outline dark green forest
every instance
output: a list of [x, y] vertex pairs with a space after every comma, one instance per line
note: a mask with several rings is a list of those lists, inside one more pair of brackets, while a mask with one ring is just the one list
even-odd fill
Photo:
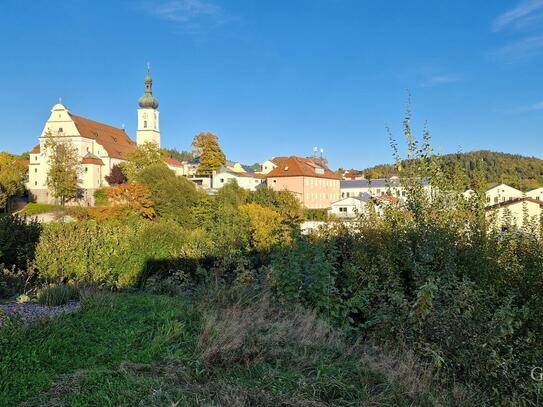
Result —
[[[465, 170], [464, 185], [467, 189], [476, 177], [478, 168], [482, 169], [488, 186], [499, 183], [505, 183], [514, 187], [525, 191], [543, 186], [543, 159], [512, 154], [484, 150], [471, 152], [448, 154], [440, 157], [444, 168], [448, 169], [452, 172], [456, 168], [460, 168]], [[397, 168], [396, 164], [382, 164], [363, 170], [367, 178], [384, 178], [397, 175]], [[400, 163], [404, 167], [412, 164], [407, 160]]]

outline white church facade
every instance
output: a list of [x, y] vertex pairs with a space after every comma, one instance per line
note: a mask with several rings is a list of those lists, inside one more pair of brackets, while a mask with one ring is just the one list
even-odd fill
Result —
[[132, 151], [139, 145], [150, 142], [157, 144], [160, 148], [160, 135], [158, 101], [152, 94], [152, 80], [149, 69], [145, 79], [145, 94], [139, 99], [138, 124], [136, 135], [137, 142], [133, 141], [124, 129], [111, 126], [73, 114], [61, 103], [54, 105], [39, 138], [39, 144], [34, 147], [30, 154], [28, 189], [33, 200], [40, 203], [56, 203], [55, 198], [47, 186], [47, 175], [49, 171], [49, 161], [46, 145], [48, 138], [53, 138], [60, 142], [69, 142], [76, 148], [80, 156], [81, 170], [78, 180], [82, 195], [76, 203], [84, 205], [94, 205], [94, 192], [98, 189], [109, 186], [106, 177], [110, 174], [112, 167], [125, 161], [128, 153]]

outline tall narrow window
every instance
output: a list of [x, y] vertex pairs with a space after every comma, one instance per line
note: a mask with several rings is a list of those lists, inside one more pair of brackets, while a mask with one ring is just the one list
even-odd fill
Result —
[[144, 128], [147, 128], [147, 122], [145, 119], [144, 124]]

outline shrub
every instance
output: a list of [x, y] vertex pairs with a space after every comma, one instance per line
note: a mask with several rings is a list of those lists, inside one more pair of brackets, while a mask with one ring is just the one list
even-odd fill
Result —
[[94, 193], [94, 202], [95, 206], [99, 207], [106, 206], [108, 203], [108, 196], [105, 188], [99, 188], [101, 189], [97, 189]]
[[48, 306], [56, 306], [63, 305], [67, 303], [71, 300], [78, 299], [78, 292], [75, 288], [68, 285], [51, 285], [41, 288], [37, 293], [37, 300], [40, 304]]
[[45, 227], [36, 251], [35, 267], [40, 271], [40, 275], [48, 281], [59, 283], [71, 280], [115, 288], [132, 287], [141, 284], [145, 277], [152, 274], [167, 274], [174, 271], [183, 270], [189, 273], [195, 273], [199, 262], [204, 260], [211, 251], [212, 243], [209, 237], [198, 230], [192, 231], [185, 229], [174, 221], [138, 221], [131, 223], [82, 221], [66, 224], [50, 224]]
[[278, 244], [288, 244], [291, 239], [288, 227], [284, 225], [280, 214], [272, 209], [264, 207], [254, 203], [241, 205], [240, 211], [248, 217], [249, 221], [251, 243], [253, 248], [258, 251], [268, 251], [274, 246]]
[[196, 202], [198, 196], [194, 184], [184, 177], [178, 177], [162, 163], [151, 165], [139, 171], [136, 180], [144, 186], [148, 188], [151, 193], [151, 197], [155, 205], [154, 207], [158, 217], [171, 219], [183, 225], [190, 225], [191, 221], [191, 213], [190, 209]]
[[24, 219], [20, 217], [0, 214], [0, 264], [4, 264], [8, 268], [15, 267], [19, 269], [26, 269], [28, 265], [34, 259], [35, 248], [40, 234], [41, 228], [37, 222], [32, 221], [28, 222]]

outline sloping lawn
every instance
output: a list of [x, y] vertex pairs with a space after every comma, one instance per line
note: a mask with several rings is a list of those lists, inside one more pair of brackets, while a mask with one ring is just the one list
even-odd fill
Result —
[[127, 294], [94, 294], [84, 300], [80, 311], [29, 326], [12, 325], [0, 329], [0, 406], [292, 406], [345, 406], [378, 405], [388, 406], [453, 405], [448, 398], [437, 397], [431, 388], [413, 392], [413, 386], [418, 387], [416, 372], [408, 371], [409, 381], [393, 379], [342, 347], [341, 340], [319, 339], [319, 322], [301, 314], [290, 319], [275, 318], [276, 311], [260, 310], [239, 311], [236, 305], [229, 310], [220, 306], [213, 308], [187, 302], [181, 298], [143, 293]]
[[10, 327], [0, 330], [0, 406], [12, 406], [33, 396], [32, 405], [39, 405], [49, 398], [56, 397], [71, 399], [70, 405], [88, 405], [85, 401], [85, 392], [79, 397], [68, 389], [59, 389], [56, 383], [62, 386], [86, 387], [87, 396], [97, 405], [130, 405], [138, 401], [138, 397], [147, 390], [148, 386], [139, 387], [135, 379], [119, 370], [121, 363], [149, 364], [173, 355], [182, 360], [193, 352], [197, 329], [197, 319], [188, 306], [182, 302], [169, 297], [143, 294], [123, 294], [119, 295], [99, 295], [86, 301], [80, 312], [63, 316], [55, 320], [28, 327]]

